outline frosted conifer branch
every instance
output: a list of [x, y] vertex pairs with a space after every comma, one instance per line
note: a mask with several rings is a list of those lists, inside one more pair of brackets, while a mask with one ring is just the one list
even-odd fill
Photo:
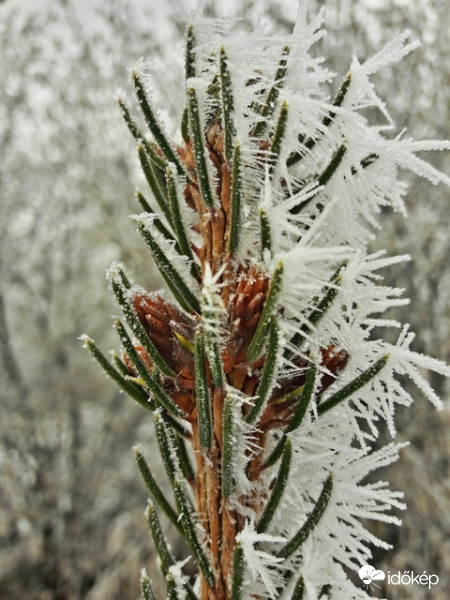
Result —
[[[410, 258], [406, 255], [394, 257], [367, 251], [380, 229], [379, 214], [389, 208], [405, 214], [405, 185], [398, 176], [404, 168], [434, 184], [450, 184], [450, 178], [425, 162], [417, 152], [449, 149], [448, 141], [411, 141], [394, 132], [395, 126], [385, 101], [378, 97], [370, 76], [406, 56], [417, 44], [405, 32], [363, 64], [355, 56], [333, 99], [327, 90], [331, 75], [310, 49], [322, 36], [323, 10], [309, 25], [306, 0], [301, 2], [293, 34], [267, 37], [259, 31], [244, 34], [233, 21], [214, 21], [197, 15], [186, 34], [185, 81], [179, 87], [186, 92], [180, 148], [170, 142], [140, 76], [132, 74], [137, 99], [154, 142], [148, 141], [123, 101], [118, 102], [129, 131], [138, 144], [139, 159], [153, 198], [136, 195], [144, 211], [136, 225], [175, 301], [134, 286], [121, 268], [114, 264], [108, 276], [132, 335], [116, 320], [124, 352], [110, 363], [89, 337], [84, 343], [109, 377], [138, 402], [155, 411], [155, 435], [174, 495], [177, 511], [166, 500], [141, 452], [136, 450], [136, 461], [151, 497], [190, 545], [198, 570], [195, 588], [201, 599], [218, 598], [225, 600], [328, 598], [340, 600], [369, 598], [365, 590], [352, 584], [346, 573], [370, 562], [372, 546], [390, 547], [361, 524], [364, 519], [400, 525], [393, 509], [404, 509], [401, 492], [391, 491], [385, 482], [363, 483], [369, 473], [396, 460], [402, 445], [392, 443], [376, 448], [384, 424], [394, 437], [396, 406], [409, 406], [413, 399], [401, 381], [406, 374], [438, 409], [443, 407], [422, 371], [450, 376], [450, 369], [438, 360], [412, 351], [413, 334], [385, 312], [408, 303], [401, 289], [384, 285], [382, 271]], [[149, 524], [161, 562], [168, 598], [196, 598], [181, 570], [170, 555], [154, 510], [149, 508]], [[389, 326], [402, 330], [397, 343], [388, 343], [379, 333]], [[149, 579], [142, 577], [143, 598], [154, 598]], [[369, 108], [381, 112], [385, 123], [373, 122]]]

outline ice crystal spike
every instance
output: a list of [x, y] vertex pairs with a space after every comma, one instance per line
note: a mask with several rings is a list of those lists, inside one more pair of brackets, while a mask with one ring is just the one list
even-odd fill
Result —
[[[338, 286], [341, 282], [341, 272], [347, 263], [345, 260], [339, 267], [333, 276], [330, 281], [330, 285], [322, 289], [323, 294], [323, 298], [315, 297], [312, 302], [317, 305], [315, 307], [308, 315], [305, 323], [301, 325], [294, 335], [291, 340], [291, 345], [300, 348], [304, 342], [305, 338], [319, 322], [330, 308], [338, 294], [339, 290]], [[287, 356], [291, 352], [287, 349]]]
[[207, 273], [204, 278], [204, 285], [201, 298], [201, 309], [202, 313], [201, 318], [204, 341], [205, 351], [209, 366], [213, 383], [216, 388], [220, 389], [224, 389], [225, 380], [220, 343], [221, 339], [222, 319], [224, 315], [224, 311], [218, 287], [214, 278]]
[[[333, 107], [340, 107], [343, 103], [349, 89], [351, 81], [351, 73], [349, 72], [343, 80], [341, 85], [333, 101]], [[303, 151], [302, 153], [298, 152], [294, 152], [288, 157], [287, 162], [288, 167], [292, 166], [300, 161], [303, 157], [307, 155], [307, 152]], [[310, 137], [302, 142], [306, 151], [312, 150], [318, 141], [319, 137]], [[326, 127], [330, 126], [336, 116], [336, 111], [330, 110], [328, 114], [323, 118], [322, 125]]]
[[[378, 230], [381, 209], [403, 210], [404, 185], [397, 179], [399, 171], [406, 168], [436, 184], [450, 180], [415, 155], [418, 151], [449, 148], [448, 142], [414, 142], [395, 137], [370, 119], [377, 108], [393, 123], [370, 81], [371, 74], [407, 54], [413, 47], [403, 34], [366, 64], [354, 59], [334, 98], [329, 101], [330, 74], [309, 49], [322, 36], [320, 16], [309, 25], [306, 19], [306, 0], [302, 0], [294, 33], [285, 37], [245, 31], [232, 22], [196, 17], [186, 31], [185, 76], [179, 87], [184, 107], [178, 146], [169, 139], [157, 109], [147, 92], [147, 79], [131, 74], [138, 104], [147, 128], [140, 127], [123, 100], [118, 100], [123, 118], [137, 145], [138, 159], [152, 195], [135, 194], [143, 212], [135, 218], [137, 228], [172, 296], [147, 291], [133, 283], [117, 263], [109, 271], [110, 286], [127, 322], [115, 321], [123, 352], [110, 362], [87, 335], [83, 343], [106, 374], [135, 401], [153, 412], [154, 437], [175, 503], [173, 507], [140, 450], [136, 450], [136, 462], [150, 496], [147, 518], [168, 600], [231, 600], [329, 598], [344, 600], [354, 596], [354, 587], [338, 563], [350, 568], [370, 561], [372, 546], [385, 544], [364, 528], [360, 518], [396, 523], [390, 509], [403, 508], [397, 492], [366, 482], [368, 473], [397, 459], [399, 445], [391, 443], [375, 451], [382, 420], [395, 435], [395, 407], [413, 401], [397, 377], [407, 375], [439, 409], [440, 402], [419, 370], [450, 374], [446, 365], [411, 350], [412, 336], [405, 329], [395, 345], [377, 337], [392, 321], [382, 312], [401, 303], [401, 291], [383, 285], [381, 269], [400, 261], [367, 250]], [[190, 548], [196, 572], [191, 581], [171, 552], [159, 519], [167, 519]], [[140, 581], [144, 600], [155, 598], [146, 573]], [[369, 598], [362, 588], [357, 598]]]

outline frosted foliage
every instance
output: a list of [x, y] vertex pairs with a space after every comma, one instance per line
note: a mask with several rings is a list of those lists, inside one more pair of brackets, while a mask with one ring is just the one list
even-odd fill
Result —
[[185, 600], [186, 596], [186, 590], [185, 586], [188, 579], [182, 572], [182, 568], [187, 561], [187, 560], [175, 564], [169, 568], [168, 573], [168, 577], [173, 579], [175, 586], [177, 596], [176, 597], [180, 600]]
[[[119, 321], [115, 322], [122, 342], [124, 357], [111, 366], [91, 338], [82, 338], [98, 363], [131, 397], [154, 412], [156, 437], [169, 482], [173, 487], [176, 512], [164, 499], [139, 451], [137, 462], [151, 495], [186, 540], [199, 570], [193, 593], [181, 562], [176, 562], [156, 543], [169, 597], [236, 598], [344, 600], [370, 597], [364, 587], [353, 584], [362, 565], [371, 563], [373, 549], [390, 550], [383, 528], [372, 529], [370, 522], [400, 527], [399, 513], [406, 508], [402, 492], [375, 478], [374, 472], [396, 461], [405, 443], [396, 442], [396, 411], [412, 404], [414, 385], [439, 411], [444, 406], [428, 382], [426, 372], [448, 377], [450, 370], [444, 363], [414, 350], [414, 334], [395, 314], [408, 303], [401, 285], [386, 285], [385, 272], [411, 260], [406, 250], [397, 256], [373, 248], [381, 232], [383, 213], [406, 214], [407, 184], [400, 178], [405, 170], [433, 185], [450, 185], [450, 178], [425, 161], [422, 153], [448, 150], [450, 143], [437, 140], [413, 141], [396, 124], [388, 102], [377, 90], [374, 79], [418, 48], [409, 31], [393, 36], [386, 46], [367, 59], [348, 56], [348, 66], [337, 85], [316, 48], [325, 44], [323, 9], [310, 21], [307, 1], [301, 1], [292, 34], [271, 36], [262, 20], [251, 34], [239, 20], [205, 18], [200, 9], [187, 29], [185, 108], [178, 145], [168, 138], [173, 125], [158, 108], [159, 73], [142, 61], [132, 75], [136, 97], [153, 139], [145, 138], [124, 110], [130, 131], [140, 142], [139, 157], [154, 198], [134, 220], [171, 294], [170, 300], [132, 284], [120, 264], [114, 263], [106, 275], [135, 340], [130, 341]], [[330, 86], [338, 89], [330, 99]]]
[[280, 571], [277, 567], [283, 560], [275, 558], [270, 554], [260, 548], [259, 544], [270, 543], [280, 544], [286, 540], [282, 537], [277, 537], [265, 534], [258, 534], [254, 529], [254, 523], [248, 521], [244, 528], [236, 537], [236, 541], [242, 545], [244, 557], [248, 565], [248, 575], [247, 579], [244, 583], [244, 589], [249, 597], [254, 597], [254, 594], [261, 594], [273, 598], [277, 597], [277, 590], [283, 582]]
[[[194, 25], [197, 37], [196, 76], [187, 83], [197, 90], [202, 115], [211, 114], [215, 99], [206, 93], [218, 69], [214, 60], [222, 46], [226, 51], [234, 101], [233, 122], [243, 159], [244, 233], [238, 257], [262, 266], [271, 277], [281, 263], [285, 270], [276, 308], [282, 341], [276, 360], [278, 377], [306, 370], [298, 366], [300, 358], [311, 364], [325, 348], [332, 347], [346, 352], [350, 358], [343, 372], [336, 375], [317, 362], [316, 392], [326, 376], [336, 378], [323, 393], [314, 395], [300, 427], [289, 436], [294, 454], [287, 487], [266, 534], [256, 532], [257, 514], [246, 513], [246, 525], [236, 538], [243, 548], [246, 567], [242, 597], [290, 598], [295, 584], [291, 577], [281, 597], [280, 586], [287, 571], [303, 575], [306, 598], [317, 599], [324, 585], [332, 585], [332, 599], [367, 598], [369, 594], [351, 584], [341, 566], [354, 571], [371, 559], [371, 547], [389, 548], [389, 544], [370, 533], [360, 522], [367, 519], [400, 525], [392, 509], [405, 509], [401, 492], [390, 491], [386, 482], [366, 483], [367, 474], [396, 460], [403, 445], [391, 442], [377, 450], [373, 449], [385, 427], [395, 437], [395, 406], [411, 404], [412, 398], [397, 379], [405, 374], [439, 410], [443, 406], [420, 371], [426, 369], [448, 377], [450, 370], [443, 363], [410, 350], [414, 335], [385, 312], [408, 302], [401, 289], [383, 285], [383, 269], [410, 259], [407, 255], [390, 257], [385, 252], [369, 253], [368, 246], [378, 234], [380, 211], [387, 208], [404, 213], [405, 184], [397, 177], [404, 168], [434, 184], [450, 184], [450, 179], [417, 156], [417, 152], [450, 149], [447, 141], [412, 141], [397, 131], [387, 105], [376, 93], [370, 77], [402, 59], [418, 46], [407, 32], [396, 37], [376, 55], [362, 63], [353, 57], [347, 76], [349, 84], [342, 102], [333, 104], [324, 90], [332, 75], [309, 50], [323, 36], [321, 12], [311, 24], [305, 20], [305, 3], [301, 3], [297, 24], [291, 35], [266, 37], [262, 31], [242, 32], [232, 21], [214, 21], [198, 18]], [[242, 462], [236, 462], [237, 485], [232, 502], [252, 492], [245, 472], [251, 452], [251, 430], [238, 429], [240, 406], [256, 402], [236, 390], [228, 390], [236, 396], [235, 439]], [[276, 550], [307, 522], [330, 474], [334, 485], [325, 511], [299, 550], [288, 557], [279, 557]], [[286, 73], [274, 110], [264, 115], [248, 108], [264, 99], [286, 45], [290, 47]], [[283, 101], [287, 107], [287, 123], [281, 148], [277, 157], [255, 142], [254, 132], [260, 122], [269, 133], [276, 130]], [[259, 253], [259, 210], [263, 210], [271, 223], [272, 252]], [[321, 407], [347, 387], [351, 386], [346, 398], [331, 410], [320, 415]], [[398, 343], [389, 343], [378, 337], [380, 329], [399, 328]], [[314, 320], [311, 316], [319, 300], [331, 290], [335, 297]], [[263, 475], [263, 484], [268, 486], [278, 471], [276, 466]], [[289, 158], [298, 154], [301, 158], [288, 168]], [[275, 447], [279, 437], [269, 441], [268, 452]], [[214, 280], [202, 293], [212, 294]], [[367, 377], [360, 386], [353, 383], [363, 375]], [[380, 367], [368, 375], [366, 370], [375, 365]], [[376, 111], [382, 119], [369, 120]], [[322, 176], [333, 166], [330, 177]], [[300, 335], [302, 343], [291, 343]], [[325, 121], [332, 112], [332, 124]]]

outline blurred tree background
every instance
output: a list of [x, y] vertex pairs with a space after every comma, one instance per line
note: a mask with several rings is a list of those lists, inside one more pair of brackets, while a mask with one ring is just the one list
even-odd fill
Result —
[[[179, 87], [184, 27], [195, 1], [168, 0], [155, 2], [115, 0], [87, 16], [68, 0], [57, 0], [31, 12], [6, 1], [0, 7], [0, 358], [1, 369], [0, 418], [0, 600], [121, 600], [138, 598], [138, 570], [152, 561], [143, 515], [146, 495], [133, 462], [132, 445], [138, 441], [151, 449], [152, 429], [141, 409], [118, 393], [81, 350], [77, 337], [86, 330], [104, 347], [116, 347], [107, 315], [115, 312], [102, 272], [112, 259], [124, 261], [141, 284], [153, 289], [161, 285], [127, 215], [140, 210], [134, 200], [134, 187], [141, 182], [134, 146], [113, 99], [117, 89], [127, 87], [127, 69], [142, 57], [154, 61], [153, 73], [160, 84], [154, 91], [168, 129], [175, 134], [183, 96]], [[325, 4], [327, 35], [316, 50], [326, 57], [331, 71], [344, 75], [354, 53], [362, 61], [407, 27], [423, 46], [376, 80], [377, 86], [400, 130], [407, 128], [406, 136], [450, 139], [449, 100], [450, 66], [449, 22], [447, 4], [440, 0], [310, 0], [312, 15]], [[448, 453], [450, 444], [448, 408], [440, 414], [419, 397], [413, 408], [399, 414], [399, 438], [413, 441], [398, 463], [385, 472], [394, 488], [404, 490], [409, 507], [401, 529], [378, 527], [375, 532], [395, 545], [392, 553], [375, 556], [375, 566], [389, 570], [411, 570], [439, 574], [440, 582], [431, 593], [416, 587], [392, 586], [383, 592], [390, 598], [445, 600], [450, 581]], [[396, 315], [418, 332], [415, 349], [448, 361], [450, 352], [448, 190], [414, 180], [409, 182], [407, 221], [400, 215], [381, 215], [382, 228], [374, 249], [386, 247], [390, 254], [410, 253], [413, 260], [386, 275], [412, 299], [410, 310]], [[290, 30], [296, 11], [296, 0], [228, 1], [226, 10], [278, 32]], [[426, 158], [448, 174], [450, 156], [437, 153]], [[223, 15], [223, 2], [205, 2], [206, 14]], [[443, 399], [449, 394], [444, 381], [431, 381]], [[330, 84], [331, 95], [339, 84], [339, 76]]]

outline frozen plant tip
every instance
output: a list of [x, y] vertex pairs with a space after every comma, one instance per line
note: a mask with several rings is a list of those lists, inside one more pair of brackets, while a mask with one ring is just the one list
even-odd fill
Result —
[[[402, 34], [368, 62], [353, 61], [333, 100], [326, 93], [330, 73], [308, 51], [321, 36], [322, 13], [311, 23], [306, 23], [306, 3], [302, 2], [293, 34], [282, 37], [240, 32], [235, 23], [198, 18], [187, 28], [184, 93], [185, 97], [181, 147], [171, 143], [147, 88], [147, 79], [133, 71], [132, 78], [137, 101], [151, 136], [142, 131], [122, 99], [119, 106], [138, 147], [139, 158], [151, 195], [136, 194], [143, 212], [135, 218], [138, 229], [173, 297], [139, 288], [117, 264], [108, 273], [111, 288], [125, 319], [114, 319], [123, 352], [110, 362], [89, 337], [83, 338], [94, 359], [125, 393], [154, 413], [155, 437], [167, 475], [167, 483], [157, 483], [142, 450], [136, 450], [136, 461], [151, 498], [146, 516], [169, 599], [331, 598], [341, 600], [368, 598], [366, 590], [355, 587], [345, 573], [369, 562], [372, 544], [389, 547], [362, 526], [359, 518], [398, 522], [390, 510], [404, 508], [400, 493], [363, 481], [368, 473], [397, 459], [399, 444], [375, 448], [383, 420], [393, 436], [395, 405], [413, 402], [397, 377], [408, 375], [439, 409], [441, 404], [417, 367], [448, 375], [450, 370], [440, 362], [411, 351], [412, 336], [405, 327], [395, 345], [375, 336], [381, 328], [394, 325], [382, 313], [404, 302], [400, 290], [381, 285], [380, 270], [399, 261], [381, 253], [369, 254], [367, 247], [377, 230], [380, 208], [403, 209], [404, 186], [397, 181], [400, 167], [437, 183], [450, 181], [417, 156], [416, 151], [447, 149], [447, 142], [413, 142], [388, 135], [393, 126], [383, 102], [375, 94], [369, 77], [416, 47]], [[190, 579], [170, 552], [159, 517], [167, 518], [189, 546], [198, 574]], [[381, 111], [389, 126], [373, 125], [366, 116], [368, 106]], [[143, 599], [156, 597], [146, 573], [140, 578]]]

